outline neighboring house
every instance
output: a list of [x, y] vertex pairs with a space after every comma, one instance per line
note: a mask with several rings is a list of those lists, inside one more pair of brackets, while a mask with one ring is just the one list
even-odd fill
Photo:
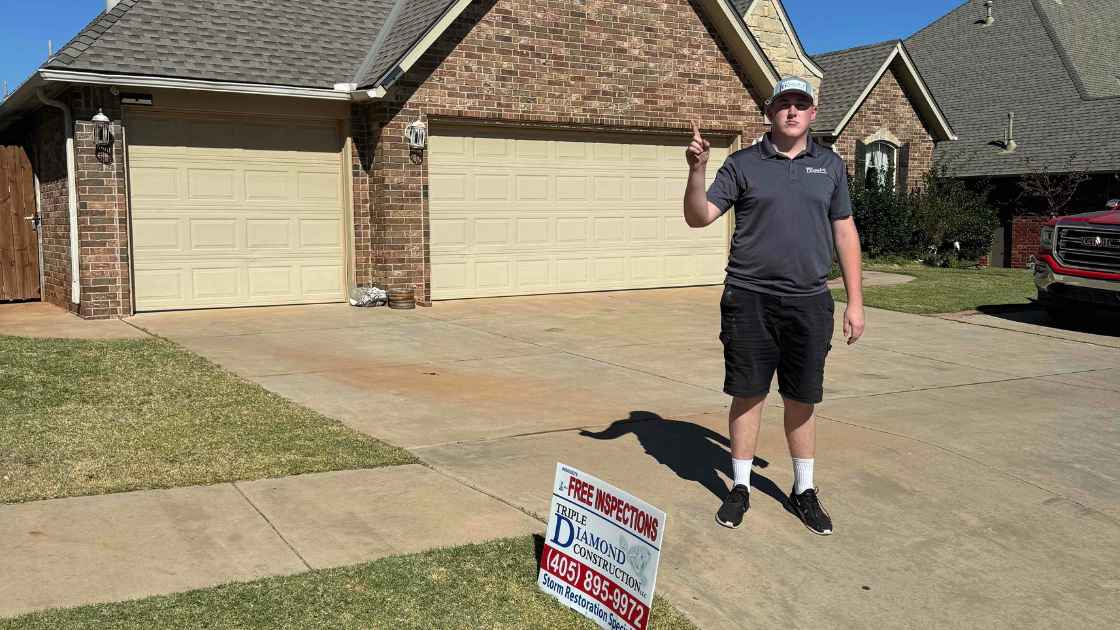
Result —
[[925, 173], [930, 170], [936, 144], [957, 139], [944, 114], [916, 69], [903, 43], [897, 40], [814, 56], [825, 74], [814, 135], [844, 158], [852, 176], [865, 177], [871, 168], [881, 182], [896, 189], [907, 190], [919, 187]]
[[121, 317], [136, 311], [342, 301], [353, 284], [416, 288], [419, 302], [449, 298], [708, 284], [722, 281], [729, 236], [727, 225], [690, 231], [679, 218], [689, 120], [696, 119], [714, 144], [713, 162], [760, 135], [767, 126], [760, 105], [780, 75], [728, 0], [604, 0], [597, 2], [494, 0], [250, 0], [234, 3], [170, 0], [109, 0], [110, 7], [0, 105], [0, 143], [27, 147], [40, 195], [43, 299], [90, 317]]
[[997, 0], [989, 5], [981, 0], [970, 0], [907, 39], [905, 46], [959, 136], [959, 141], [938, 144], [934, 155], [956, 175], [993, 185], [1005, 224], [998, 237], [992, 262], [1021, 266], [1037, 248], [1038, 221], [1022, 217], [1023, 212], [1048, 214], [1051, 209], [1037, 199], [1023, 196], [1019, 182], [1030, 173], [1083, 171], [1090, 176], [1065, 212], [1102, 210], [1107, 199], [1120, 196], [1120, 2], [1112, 0]]
[[892, 41], [814, 56], [807, 55], [781, 0], [732, 0], [768, 57], [783, 76], [796, 75], [806, 79], [818, 89], [819, 112], [813, 131], [814, 137], [832, 148], [845, 159], [851, 176], [864, 176], [869, 167], [879, 167], [885, 177], [889, 173], [895, 186], [915, 187], [930, 167], [935, 143], [955, 139], [954, 133], [939, 105], [930, 93], [901, 42]]

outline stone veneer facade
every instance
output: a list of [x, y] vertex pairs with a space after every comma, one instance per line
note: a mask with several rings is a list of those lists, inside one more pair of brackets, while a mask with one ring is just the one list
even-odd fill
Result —
[[744, 16], [746, 24], [771, 62], [782, 76], [792, 75], [801, 77], [809, 81], [819, 93], [822, 78], [802, 60], [798, 53], [798, 47], [794, 40], [795, 35], [787, 30], [779, 14], [779, 10], [772, 0], [755, 0]]

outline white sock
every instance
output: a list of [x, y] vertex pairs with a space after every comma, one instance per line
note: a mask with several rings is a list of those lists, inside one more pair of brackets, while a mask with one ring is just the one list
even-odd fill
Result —
[[747, 459], [738, 459], [732, 458], [733, 471], [734, 475], [734, 485], [742, 485], [750, 489], [750, 478], [753, 462], [753, 458]]
[[814, 458], [806, 459], [792, 458], [795, 478], [795, 483], [794, 494], [802, 494], [805, 490], [814, 488], [813, 481]]

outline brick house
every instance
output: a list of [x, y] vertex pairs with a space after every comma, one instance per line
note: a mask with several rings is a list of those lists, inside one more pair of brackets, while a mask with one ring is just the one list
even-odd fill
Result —
[[91, 318], [122, 317], [136, 311], [342, 301], [353, 284], [416, 288], [419, 302], [450, 298], [720, 283], [730, 234], [726, 225], [692, 232], [678, 218], [684, 175], [682, 154], [690, 119], [696, 119], [714, 144], [714, 161], [761, 134], [767, 125], [760, 104], [780, 75], [729, 0], [604, 0], [593, 3], [506, 0], [250, 1], [233, 4], [161, 0], [109, 0], [108, 8], [0, 105], [0, 144], [24, 146], [32, 160], [40, 203], [43, 299]]
[[957, 138], [943, 112], [914, 66], [904, 45], [897, 40], [812, 56], [807, 54], [781, 0], [734, 0], [735, 6], [764, 51], [781, 74], [802, 76], [815, 86], [819, 94], [819, 112], [812, 131], [817, 140], [831, 147], [846, 160], [851, 176], [862, 175], [873, 165], [893, 173], [896, 186], [914, 187], [930, 168], [935, 144]]
[[866, 177], [869, 169], [875, 169], [877, 177], [896, 189], [909, 189], [918, 187], [924, 174], [931, 169], [935, 147], [938, 143], [956, 140], [956, 135], [913, 64], [902, 41], [890, 41], [814, 56], [825, 74], [814, 132], [817, 138], [831, 147], [846, 160], [851, 176]]

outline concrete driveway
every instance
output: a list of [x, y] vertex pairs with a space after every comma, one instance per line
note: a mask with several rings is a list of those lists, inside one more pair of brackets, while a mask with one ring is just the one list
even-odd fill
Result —
[[703, 627], [951, 628], [1115, 627], [1120, 598], [1120, 338], [988, 315], [931, 318], [870, 310], [868, 336], [853, 348], [835, 340], [819, 427], [818, 484], [837, 525], [837, 534], [823, 539], [808, 532], [782, 506], [792, 481], [777, 398], [766, 412], [748, 521], [738, 531], [718, 527], [713, 518], [729, 476], [718, 313], [719, 287], [447, 302], [409, 312], [333, 305], [152, 314], [133, 317], [130, 323], [179, 342], [248, 379], [382, 439], [411, 449], [432, 466], [517, 508], [545, 517], [555, 461], [564, 461], [631, 491], [669, 512], [658, 590]]

